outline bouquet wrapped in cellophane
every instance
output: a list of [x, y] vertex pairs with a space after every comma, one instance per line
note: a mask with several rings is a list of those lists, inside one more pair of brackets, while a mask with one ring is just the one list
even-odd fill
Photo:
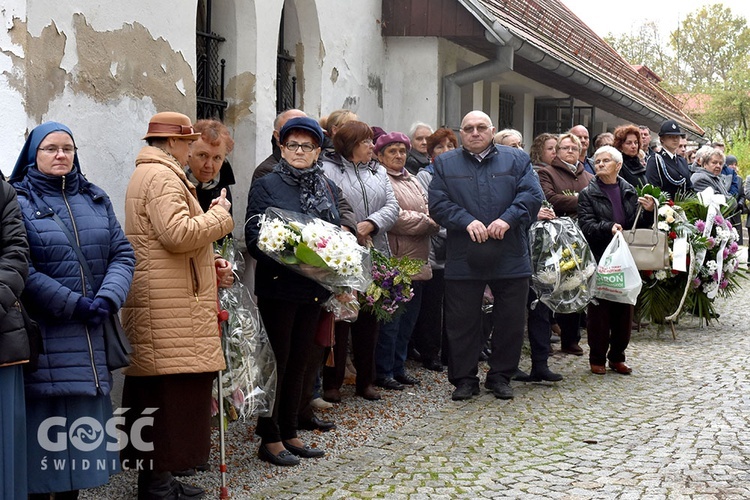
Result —
[[[372, 282], [371, 261], [368, 250], [359, 245], [354, 235], [332, 224], [308, 215], [289, 211], [273, 207], [269, 207], [261, 218], [257, 247], [275, 260], [302, 275], [315, 281], [335, 294], [325, 305], [327, 309], [335, 313], [338, 320], [354, 321], [359, 308], [354, 291], [365, 292]], [[340, 298], [344, 298], [346, 302], [341, 303]]]
[[362, 309], [373, 314], [380, 322], [389, 322], [395, 320], [404, 310], [403, 306], [413, 298], [414, 294], [412, 288], [412, 277], [420, 272], [425, 262], [405, 256], [400, 258], [387, 256], [374, 248], [370, 249], [372, 260], [372, 273], [373, 281], [365, 292], [359, 298]]
[[[223, 384], [221, 394], [224, 399], [225, 416], [226, 420], [245, 419], [249, 416], [270, 414], [274, 405], [276, 382], [276, 360], [257, 307], [248, 288], [238, 278], [244, 271], [244, 260], [233, 239], [227, 237], [217, 251], [232, 265], [235, 276], [234, 284], [229, 288], [219, 288], [219, 305], [228, 312], [228, 319], [222, 325], [222, 346], [227, 366], [222, 376]], [[215, 385], [212, 409], [214, 416], [218, 411], [218, 394]]]
[[580, 311], [585, 308], [593, 296], [593, 287], [595, 280], [596, 262], [585, 238], [574, 221], [566, 216], [554, 219], [538, 221], [532, 224], [529, 236], [532, 270], [531, 286], [539, 300], [555, 312], [566, 314]]

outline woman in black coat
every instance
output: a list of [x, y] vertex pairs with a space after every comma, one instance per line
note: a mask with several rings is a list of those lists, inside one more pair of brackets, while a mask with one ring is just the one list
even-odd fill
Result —
[[[579, 195], [578, 208], [578, 223], [595, 257], [599, 261], [615, 233], [624, 229], [631, 229], [636, 223], [640, 226], [647, 226], [653, 222], [654, 199], [650, 197], [639, 197], [634, 187], [618, 176], [623, 160], [621, 153], [611, 146], [604, 146], [596, 151], [594, 158], [596, 177]], [[602, 299], [598, 299], [598, 305], [589, 304], [587, 312], [587, 325], [590, 366], [592, 373], [602, 375], [606, 373], [605, 362], [608, 358], [610, 368], [620, 374], [629, 374], [633, 371], [625, 362], [625, 350], [629, 343], [632, 326], [634, 306]], [[636, 222], [635, 217], [639, 203], [647, 212], [647, 215]]]
[[20, 307], [20, 298], [28, 272], [29, 249], [23, 219], [18, 203], [15, 189], [4, 180], [0, 180], [0, 386], [0, 498], [27, 498], [26, 419], [23, 374], [23, 366], [28, 363], [30, 355], [29, 343]]
[[258, 307], [277, 361], [277, 389], [272, 415], [259, 418], [256, 432], [262, 440], [258, 453], [260, 459], [279, 466], [299, 464], [299, 457], [312, 458], [323, 456], [324, 452], [305, 444], [297, 437], [298, 417], [304, 386], [304, 377], [322, 304], [331, 294], [317, 283], [281, 265], [263, 253], [258, 247], [259, 228], [255, 218], [271, 207], [307, 214], [336, 225], [340, 224], [336, 185], [325, 177], [318, 163], [323, 137], [322, 129], [314, 119], [299, 116], [288, 121], [278, 134], [283, 158], [271, 173], [258, 179], [252, 184], [248, 197], [245, 231], [247, 245], [250, 252], [258, 261], [255, 277], [255, 293], [258, 298]]

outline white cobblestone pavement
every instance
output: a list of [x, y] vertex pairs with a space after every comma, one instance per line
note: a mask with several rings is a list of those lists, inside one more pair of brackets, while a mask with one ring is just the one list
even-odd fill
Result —
[[[634, 333], [626, 354], [634, 372], [628, 377], [610, 371], [604, 376], [590, 374], [587, 358], [554, 354], [549, 365], [566, 378], [556, 384], [514, 384], [516, 399], [502, 402], [487, 392], [466, 402], [452, 402], [446, 375], [419, 370], [423, 385], [415, 391], [387, 392], [382, 402], [368, 403], [349, 397], [324, 415], [336, 419], [340, 429], [330, 433], [303, 433], [302, 438], [328, 450], [326, 459], [304, 460], [301, 466], [281, 469], [261, 462], [254, 456], [257, 445], [247, 424], [234, 423], [228, 437], [236, 443], [229, 461], [231, 498], [348, 498], [446, 499], [461, 498], [534, 499], [750, 499], [750, 309], [750, 285], [745, 281], [746, 288], [730, 300], [717, 302], [720, 322], [701, 328], [696, 318], [681, 317], [675, 341], [668, 331], [658, 333], [653, 326]], [[116, 476], [108, 486], [85, 492], [81, 498], [134, 498], [135, 474], [131, 472]], [[187, 480], [210, 490], [209, 498], [217, 498], [218, 474], [210, 471]], [[407, 415], [394, 425], [367, 428], [366, 415], [382, 419], [387, 412], [391, 420]], [[405, 408], [426, 396], [432, 402], [417, 415]], [[528, 353], [523, 354], [522, 368], [528, 368]], [[352, 438], [358, 428], [363, 438]]]

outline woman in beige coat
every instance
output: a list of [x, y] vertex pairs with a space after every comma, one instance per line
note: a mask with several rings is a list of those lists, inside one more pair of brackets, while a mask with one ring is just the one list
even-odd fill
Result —
[[407, 136], [397, 131], [378, 137], [375, 148], [379, 161], [386, 169], [399, 205], [399, 216], [392, 228], [387, 233], [388, 242], [392, 255], [396, 257], [406, 256], [424, 261], [420, 274], [412, 277], [414, 296], [411, 301], [404, 305], [405, 309], [398, 318], [381, 325], [375, 353], [376, 367], [376, 385], [390, 390], [403, 390], [405, 385], [414, 385], [419, 383], [418, 379], [406, 373], [404, 363], [406, 359], [408, 344], [415, 326], [421, 303], [423, 281], [432, 278], [432, 271], [428, 261], [430, 246], [430, 236], [439, 231], [439, 226], [428, 216], [427, 197], [416, 178], [406, 170], [405, 164], [410, 142]]
[[[232, 231], [233, 224], [225, 191], [213, 201], [207, 212], [203, 212], [196, 197], [196, 190], [183, 173], [190, 152], [189, 145], [201, 135], [194, 132], [189, 117], [178, 113], [166, 112], [157, 114], [151, 119], [145, 139], [149, 144], [140, 151], [126, 194], [125, 232], [135, 250], [136, 266], [133, 284], [123, 310], [123, 323], [134, 349], [130, 366], [125, 371], [123, 407], [127, 408], [125, 430], [130, 439], [122, 453], [123, 467], [135, 467], [136, 460], [143, 460], [138, 481], [138, 498], [200, 498], [204, 490], [176, 481], [170, 471], [187, 469], [207, 462], [210, 446], [211, 391], [216, 372], [225, 368], [217, 320], [217, 276], [223, 286], [231, 283], [231, 269], [226, 261], [215, 258], [212, 243]], [[153, 418], [153, 424], [140, 430], [141, 440], [134, 440], [135, 422], [145, 414]]]

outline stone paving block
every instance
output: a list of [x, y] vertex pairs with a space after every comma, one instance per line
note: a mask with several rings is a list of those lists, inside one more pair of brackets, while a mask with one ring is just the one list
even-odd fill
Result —
[[[501, 405], [488, 393], [461, 404], [447, 404], [432, 416], [408, 423], [365, 448], [335, 458], [336, 467], [311, 469], [288, 481], [270, 486], [266, 495], [290, 497], [293, 492], [321, 492], [329, 491], [316, 475], [336, 476], [344, 498], [432, 498], [647, 499], [750, 499], [750, 442], [745, 441], [748, 417], [741, 409], [749, 406], [748, 383], [738, 383], [736, 370], [726, 360], [733, 359], [734, 351], [750, 352], [750, 309], [735, 305], [732, 310], [741, 312], [737, 329], [715, 328], [700, 330], [690, 317], [680, 321], [677, 341], [650, 329], [634, 332], [627, 358], [637, 371], [629, 378], [609, 373], [602, 378], [590, 376], [585, 361], [554, 355], [550, 364], [566, 376], [563, 384], [540, 388], [535, 384], [517, 385], [516, 400]], [[699, 373], [684, 365], [685, 358], [702, 367]], [[734, 304], [750, 302], [750, 290], [742, 300]], [[659, 377], [646, 375], [658, 371]]]

